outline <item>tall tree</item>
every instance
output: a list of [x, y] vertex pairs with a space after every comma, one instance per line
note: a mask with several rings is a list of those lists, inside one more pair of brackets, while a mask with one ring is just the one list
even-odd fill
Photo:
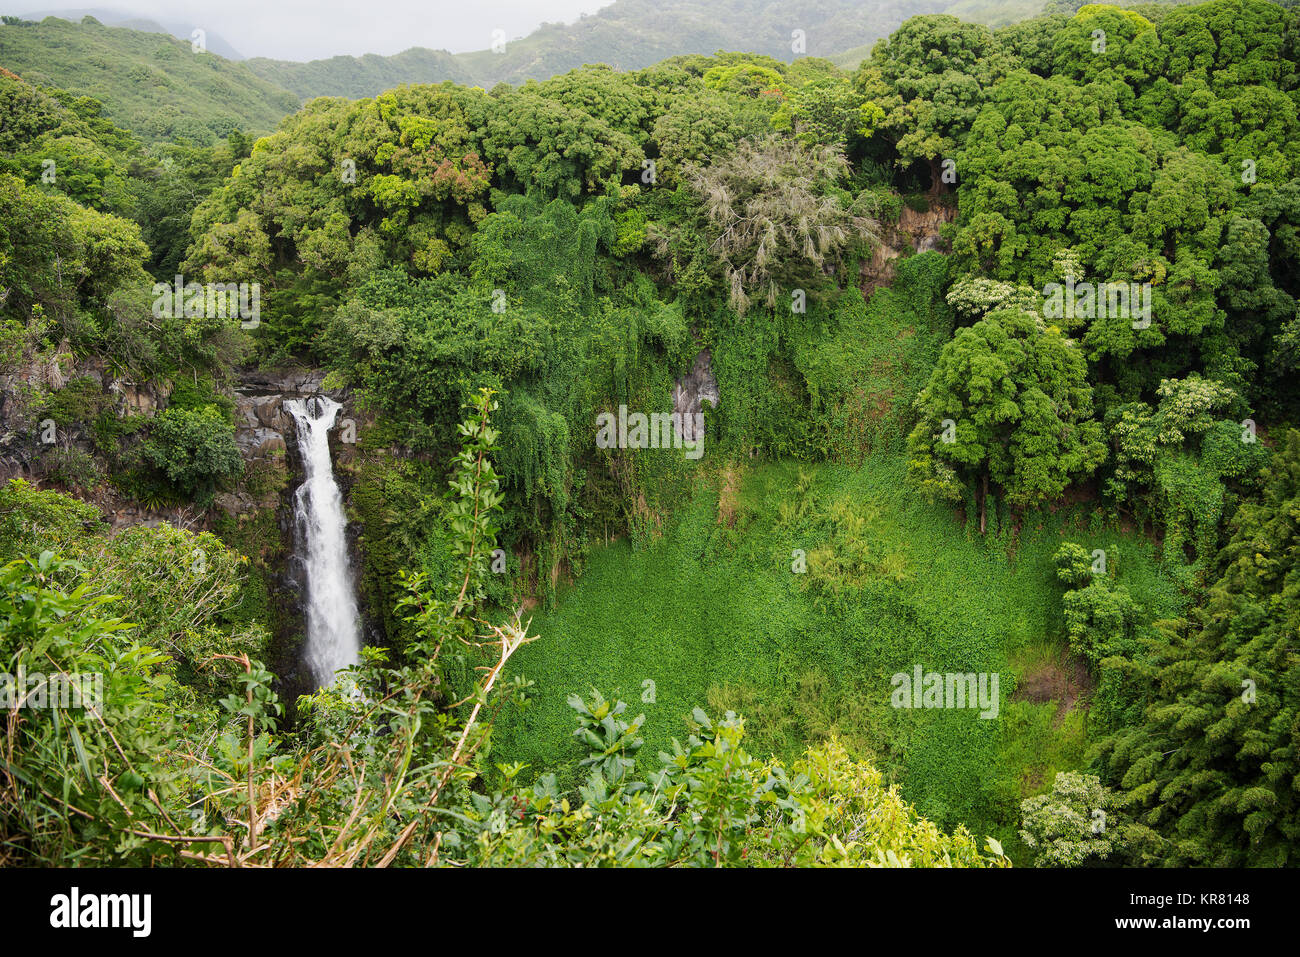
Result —
[[956, 155], [984, 103], [985, 92], [1006, 74], [1010, 62], [987, 27], [964, 22], [947, 15], [913, 17], [888, 39], [878, 42], [855, 80], [859, 90], [885, 112], [879, 127], [895, 138], [900, 166], [922, 161], [929, 164], [933, 193], [942, 189], [942, 160]]
[[1086, 364], [1078, 345], [1054, 330], [1042, 328], [1036, 318], [1018, 310], [998, 310], [971, 327], [961, 329], [943, 350], [928, 383], [914, 402], [920, 418], [908, 441], [911, 480], [935, 496], [954, 500], [977, 495], [982, 533], [986, 524], [986, 500], [991, 484], [1014, 504], [1030, 505], [1057, 497], [1073, 479], [1089, 476], [1106, 458], [1100, 423], [1093, 419], [1092, 391], [1086, 380]]
[[1220, 554], [1221, 573], [1192, 622], [1177, 622], [1150, 641], [1150, 660], [1113, 662], [1148, 687], [1151, 698], [1142, 723], [1122, 730], [1104, 742], [1098, 752], [1111, 780], [1122, 786], [1141, 821], [1168, 837], [1167, 864], [1208, 866], [1280, 866], [1297, 863], [1300, 830], [1300, 659], [1294, 644], [1300, 628], [1300, 431], [1290, 430], [1267, 472], [1263, 501], [1242, 505], [1232, 523], [1232, 539]]

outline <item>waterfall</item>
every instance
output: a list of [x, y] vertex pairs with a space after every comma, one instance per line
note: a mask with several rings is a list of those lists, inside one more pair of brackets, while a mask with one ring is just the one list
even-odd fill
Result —
[[306, 621], [307, 627], [306, 662], [318, 687], [333, 683], [335, 671], [358, 662], [361, 643], [357, 610], [345, 536], [346, 522], [341, 493], [333, 475], [328, 436], [341, 405], [324, 395], [284, 401], [283, 407], [295, 420], [305, 476], [295, 495], [295, 518], [301, 557], [306, 573]]

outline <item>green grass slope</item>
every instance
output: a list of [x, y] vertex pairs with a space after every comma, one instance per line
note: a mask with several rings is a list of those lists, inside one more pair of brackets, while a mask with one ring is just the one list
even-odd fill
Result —
[[[1089, 733], [1085, 699], [1079, 702], [1021, 700], [1017, 686], [1054, 677], [1065, 644], [1050, 557], [1065, 539], [1123, 555], [1121, 578], [1153, 617], [1173, 615], [1182, 605], [1176, 589], [1162, 574], [1149, 544], [1110, 525], [1099, 511], [1081, 505], [1031, 516], [1019, 534], [978, 539], [948, 507], [923, 503], [904, 485], [906, 462], [892, 453], [879, 453], [855, 468], [777, 463], [744, 470], [732, 512], [735, 525], [719, 519], [720, 479], [703, 482], [664, 538], [639, 551], [622, 542], [595, 550], [580, 581], [561, 593], [555, 610], [535, 615], [532, 630], [542, 637], [518, 653], [511, 670], [536, 682], [536, 698], [527, 709], [501, 718], [492, 759], [577, 770], [580, 746], [568, 738], [574, 726], [565, 698], [596, 688], [646, 714], [644, 762], [687, 732], [691, 708], [742, 713], [753, 750], [788, 757], [832, 733], [892, 777], [923, 814], [949, 827], [961, 821], [1014, 847], [1019, 801], [1049, 785], [1056, 771], [1079, 766]], [[972, 710], [903, 710], [890, 707], [891, 675], [920, 665], [928, 672], [999, 672], [999, 716], [986, 720]], [[883, 556], [896, 556], [897, 576], [873, 577], [836, 597], [818, 588], [813, 567], [803, 576], [792, 571], [792, 550], [852, 549], [863, 542]]]

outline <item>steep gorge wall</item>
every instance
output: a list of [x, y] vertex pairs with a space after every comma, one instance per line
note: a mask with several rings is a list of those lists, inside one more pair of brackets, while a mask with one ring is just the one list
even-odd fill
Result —
[[891, 283], [895, 275], [897, 260], [908, 252], [949, 251], [941, 229], [956, 219], [957, 209], [954, 201], [931, 202], [926, 210], [917, 210], [905, 204], [901, 208], [898, 220], [882, 229], [881, 242], [875, 248], [870, 259], [863, 263], [860, 280], [864, 297], [869, 298], [872, 292]]
[[[300, 669], [299, 652], [304, 633], [302, 599], [304, 576], [294, 539], [293, 494], [303, 478], [296, 429], [283, 401], [323, 393], [323, 372], [308, 369], [246, 370], [226, 395], [234, 403], [235, 443], [245, 464], [242, 478], [230, 488], [216, 493], [211, 507], [204, 510], [191, 503], [147, 503], [128, 496], [111, 480], [108, 453], [142, 440], [138, 433], [119, 437], [106, 446], [103, 434], [97, 435], [94, 417], [120, 421], [153, 418], [167, 408], [175, 389], [168, 381], [136, 381], [116, 373], [99, 360], [73, 362], [66, 347], [0, 374], [0, 484], [16, 478], [70, 493], [98, 507], [111, 529], [167, 524], [197, 532], [210, 530], [247, 557], [263, 580], [269, 597], [268, 624], [274, 635], [270, 664], [280, 678], [281, 695], [290, 701], [309, 684]], [[70, 483], [59, 465], [70, 458], [87, 464], [85, 482]], [[352, 455], [337, 428], [330, 441], [337, 459]], [[348, 396], [327, 392], [345, 405], [339, 420], [351, 419]], [[357, 529], [350, 527], [349, 542], [357, 568]], [[349, 491], [347, 471], [338, 473], [345, 497]]]

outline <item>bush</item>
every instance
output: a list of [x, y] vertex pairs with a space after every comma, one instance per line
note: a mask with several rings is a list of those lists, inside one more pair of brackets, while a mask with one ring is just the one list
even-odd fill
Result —
[[1100, 861], [1119, 863], [1122, 858], [1136, 854], [1154, 837], [1148, 829], [1133, 823], [1120, 813], [1125, 801], [1103, 785], [1097, 777], [1076, 772], [1059, 772], [1050, 792], [1022, 801], [1022, 839], [1035, 855], [1034, 866], [1079, 866]]
[[100, 473], [94, 458], [83, 450], [74, 447], [51, 449], [42, 459], [49, 479], [66, 488], [84, 491], [94, 488], [100, 478]]
[[201, 505], [209, 505], [216, 489], [222, 484], [243, 474], [243, 463], [227, 418], [216, 406], [208, 405], [193, 409], [169, 408], [156, 419], [152, 434], [144, 447], [146, 458], [156, 467], [163, 471], [170, 482]]
[[26, 552], [36, 553], [45, 548], [64, 550], [73, 542], [87, 534], [87, 529], [99, 524], [100, 512], [94, 506], [58, 492], [39, 489], [22, 479], [13, 479], [0, 490], [0, 562], [7, 562]]

